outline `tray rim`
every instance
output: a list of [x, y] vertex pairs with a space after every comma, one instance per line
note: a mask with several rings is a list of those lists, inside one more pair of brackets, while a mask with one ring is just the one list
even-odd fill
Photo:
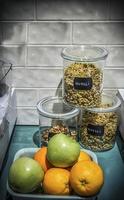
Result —
[[[7, 179], [7, 190], [10, 195], [14, 197], [18, 200], [18, 198], [22, 198], [23, 200], [23, 197], [28, 199], [29, 198], [40, 199], [44, 198], [45, 199], [73, 199], [71, 200], [76, 199], [89, 200], [93, 200], [93, 199], [95, 200], [97, 196], [97, 194], [94, 196], [88, 197], [84, 197], [76, 195], [55, 195], [41, 194], [37, 194], [27, 193], [29, 194], [18, 193], [12, 190], [9, 185]], [[22, 154], [27, 153], [34, 153], [40, 149], [41, 148], [23, 148], [19, 150], [15, 153], [15, 155], [13, 161], [13, 162], [20, 157], [21, 157]], [[94, 162], [96, 162], [98, 165], [98, 160], [96, 154], [90, 150], [89, 150], [82, 148], [79, 150], [86, 152], [90, 155]]]
[[[17, 151], [15, 154], [13, 161], [14, 161], [19, 158], [22, 153], [32, 153], [33, 150], [33, 154], [34, 153], [40, 149], [41, 148], [35, 147], [37, 148], [34, 147], [32, 148], [23, 148]], [[97, 163], [98, 165], [98, 161], [96, 153], [88, 149], [82, 148], [81, 146], [80, 150], [86, 152], [87, 153], [92, 157], [93, 161]]]

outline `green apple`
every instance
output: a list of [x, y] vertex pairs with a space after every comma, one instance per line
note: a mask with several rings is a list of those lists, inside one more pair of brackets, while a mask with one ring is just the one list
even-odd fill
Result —
[[31, 158], [27, 157], [20, 157], [20, 158], [14, 161], [10, 168], [9, 173], [8, 181], [11, 188], [15, 191], [22, 193], [28, 193], [33, 191], [38, 188], [42, 181], [44, 176], [44, 172], [39, 163]]
[[47, 154], [47, 158], [50, 163], [56, 167], [68, 167], [73, 165], [77, 160], [79, 156], [80, 152], [80, 147], [79, 143], [74, 140], [69, 136], [62, 133], [54, 135], [51, 139], [50, 139], [48, 143]]

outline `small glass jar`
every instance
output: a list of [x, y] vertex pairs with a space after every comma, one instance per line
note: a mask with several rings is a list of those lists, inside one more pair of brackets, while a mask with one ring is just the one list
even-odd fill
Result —
[[103, 94], [102, 97], [102, 102], [100, 107], [98, 108], [94, 108], [85, 110], [83, 113], [82, 122], [80, 132], [80, 142], [82, 147], [95, 151], [103, 151], [111, 149], [114, 146], [115, 142], [117, 129], [119, 117], [119, 107], [121, 103], [120, 99], [116, 96], [111, 96], [107, 94]]
[[72, 46], [66, 48], [62, 51], [61, 55], [63, 58], [64, 71], [63, 78], [63, 96], [65, 101], [71, 105], [73, 105], [77, 107], [83, 107], [85, 108], [90, 107], [94, 107], [98, 106], [101, 102], [101, 95], [103, 87], [103, 70], [108, 53], [106, 49], [94, 46]]
[[56, 97], [58, 96], [53, 97], [49, 96], [50, 97], [47, 97], [38, 102], [37, 107], [37, 108], [39, 115], [39, 132], [40, 146], [43, 145], [47, 146], [49, 140], [53, 135], [61, 133], [68, 134], [73, 138], [77, 140], [78, 140], [78, 126], [79, 110], [78, 108], [74, 108], [64, 103], [62, 97]]

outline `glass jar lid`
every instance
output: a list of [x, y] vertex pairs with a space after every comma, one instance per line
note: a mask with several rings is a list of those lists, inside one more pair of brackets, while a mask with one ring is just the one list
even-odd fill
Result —
[[38, 102], [37, 107], [37, 109], [39, 113], [40, 114], [44, 116], [49, 118], [60, 119], [67, 119], [77, 116], [79, 113], [79, 109], [77, 108], [71, 107], [73, 106], [68, 105], [65, 103], [64, 102], [62, 97], [55, 96], [55, 97], [50, 96], [45, 98], [44, 98]]
[[115, 96], [103, 93], [102, 96], [102, 100], [101, 105], [100, 107], [92, 108], [87, 108], [88, 111], [97, 113], [101, 113], [112, 112], [116, 111], [121, 104], [121, 100], [115, 95]]
[[99, 47], [95, 46], [84, 46], [86, 45], [82, 46], [83, 45], [79, 46], [71, 46], [63, 49], [62, 53], [61, 54], [61, 55], [64, 59], [72, 61], [89, 62], [93, 62], [101, 60], [104, 60], [108, 55], [108, 51], [104, 48]]

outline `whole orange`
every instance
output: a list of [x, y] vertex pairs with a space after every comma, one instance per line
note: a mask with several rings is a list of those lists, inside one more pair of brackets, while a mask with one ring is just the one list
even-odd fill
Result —
[[47, 159], [46, 154], [47, 156], [47, 147], [41, 147], [34, 155], [34, 160], [35, 160], [39, 162], [45, 173], [49, 168], [53, 167], [52, 166]]
[[81, 162], [77, 162], [72, 168], [70, 172], [70, 182], [71, 186], [76, 193], [82, 196], [91, 196], [97, 194], [100, 190], [104, 182], [104, 177], [102, 168], [99, 165], [92, 161], [79, 161]]
[[87, 160], [91, 161], [91, 158], [88, 153], [84, 152], [85, 151], [80, 151], [79, 158], [78, 156], [78, 161], [76, 162], [82, 161], [86, 161]]
[[69, 180], [70, 172], [68, 170], [61, 168], [52, 168], [48, 170], [45, 174], [43, 182], [43, 189], [45, 193], [53, 195], [69, 195], [71, 191], [71, 186], [70, 188]]

